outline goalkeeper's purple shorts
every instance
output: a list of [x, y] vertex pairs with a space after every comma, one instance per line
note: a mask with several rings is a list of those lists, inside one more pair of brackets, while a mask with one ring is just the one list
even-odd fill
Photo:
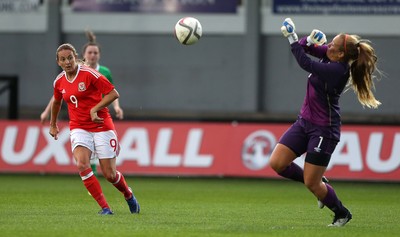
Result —
[[[278, 142], [290, 148], [297, 156], [301, 156], [303, 153], [307, 152], [306, 162], [309, 156], [313, 159], [324, 159], [320, 161], [317, 161], [317, 165], [327, 166], [329, 162], [331, 156], [340, 138], [340, 127], [336, 126], [320, 126], [312, 123], [300, 117], [299, 117], [295, 123], [286, 131]], [[311, 161], [310, 163], [316, 163]]]

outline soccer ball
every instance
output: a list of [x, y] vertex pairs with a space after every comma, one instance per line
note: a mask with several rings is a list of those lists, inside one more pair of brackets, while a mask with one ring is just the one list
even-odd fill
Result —
[[181, 44], [187, 45], [191, 45], [195, 43], [201, 38], [202, 34], [202, 27], [200, 23], [196, 18], [190, 17], [184, 17], [177, 22], [175, 26], [175, 30], [174, 32], [176, 37]]

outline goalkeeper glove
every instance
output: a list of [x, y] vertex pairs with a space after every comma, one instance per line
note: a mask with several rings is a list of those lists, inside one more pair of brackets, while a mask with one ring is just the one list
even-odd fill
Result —
[[307, 46], [314, 45], [320, 46], [326, 43], [327, 41], [325, 34], [321, 31], [317, 29], [314, 29], [307, 38]]
[[290, 44], [291, 44], [298, 41], [298, 37], [296, 33], [295, 32], [295, 25], [291, 18], [286, 18], [283, 23], [281, 29], [281, 31], [284, 36], [288, 38]]

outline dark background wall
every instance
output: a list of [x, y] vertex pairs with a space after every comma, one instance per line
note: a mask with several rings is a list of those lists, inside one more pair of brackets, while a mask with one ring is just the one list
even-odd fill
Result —
[[[13, 19], [18, 19], [19, 14], [0, 15], [0, 75], [17, 75], [19, 79], [19, 96], [20, 118], [38, 118], [52, 94], [52, 82], [60, 70], [55, 61], [55, 51], [60, 43], [71, 42], [81, 53], [81, 47], [86, 41], [84, 30], [90, 28], [95, 32], [102, 47], [102, 56], [101, 63], [111, 69], [117, 89], [121, 95], [120, 101], [128, 119], [142, 118], [247, 119], [263, 119], [292, 120], [298, 112], [304, 96], [307, 73], [301, 70], [291, 54], [287, 40], [281, 36], [279, 30], [281, 22], [287, 16], [273, 15], [270, 11], [270, 1], [245, 1], [236, 15], [201, 14], [195, 15], [203, 24], [203, 37], [197, 44], [190, 46], [180, 45], [172, 34], [173, 26], [182, 15], [74, 14], [65, 1], [47, 0], [38, 13], [32, 13], [25, 21], [16, 23]], [[386, 74], [377, 85], [376, 97], [384, 104], [377, 110], [364, 109], [358, 102], [354, 93], [350, 90], [344, 94], [342, 100], [342, 109], [345, 119], [381, 122], [398, 122], [400, 103], [397, 92], [400, 85], [398, 78], [400, 71], [397, 58], [400, 32], [380, 32], [383, 28], [356, 27], [354, 23], [367, 24], [365, 16], [359, 18], [350, 16], [346, 18], [351, 24], [342, 24], [335, 18], [324, 17], [322, 21], [315, 21], [313, 16], [292, 16], [296, 23], [300, 37], [305, 35], [315, 27], [325, 30], [329, 41], [339, 32], [357, 33], [372, 41], [379, 59], [379, 67]], [[8, 103], [7, 92], [0, 95], [1, 116], [6, 117], [5, 113]], [[375, 23], [389, 18], [384, 16], [379, 16], [368, 20]], [[399, 23], [399, 16], [391, 16], [390, 25]]]

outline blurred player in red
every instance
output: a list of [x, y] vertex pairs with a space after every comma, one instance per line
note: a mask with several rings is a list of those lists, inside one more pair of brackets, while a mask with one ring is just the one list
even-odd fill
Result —
[[[86, 36], [88, 41], [83, 47], [82, 51], [85, 64], [94, 69], [98, 71], [103, 75], [113, 84], [114, 84], [111, 72], [108, 68], [104, 66], [99, 64], [101, 56], [101, 49], [99, 44], [97, 43], [95, 34], [91, 31], [86, 31]], [[123, 111], [120, 105], [118, 97], [112, 102], [112, 106], [115, 112], [115, 116], [119, 119], [123, 119]], [[54, 97], [52, 97], [44, 111], [41, 113], [40, 118], [43, 125], [48, 118], [50, 113], [51, 105]], [[91, 167], [95, 175], [97, 175], [97, 159], [94, 153], [91, 160]]]
[[67, 103], [69, 119], [71, 145], [73, 156], [76, 161], [79, 173], [86, 188], [102, 209], [98, 214], [105, 215], [113, 214], [104, 196], [99, 182], [92, 170], [90, 166], [90, 159], [93, 152], [97, 154], [102, 172], [105, 178], [117, 188], [124, 196], [128, 204], [131, 213], [140, 213], [140, 207], [132, 191], [126, 183], [123, 175], [116, 170], [116, 158], [119, 152], [119, 145], [113, 122], [107, 106], [120, 96], [112, 84], [102, 74], [80, 62], [75, 48], [70, 44], [63, 44], [58, 47], [56, 54], [56, 59], [58, 64], [63, 70], [56, 78], [53, 85], [54, 87], [53, 101], [51, 107], [50, 134], [57, 141], [59, 130], [57, 124], [58, 117], [62, 101], [63, 100]]

